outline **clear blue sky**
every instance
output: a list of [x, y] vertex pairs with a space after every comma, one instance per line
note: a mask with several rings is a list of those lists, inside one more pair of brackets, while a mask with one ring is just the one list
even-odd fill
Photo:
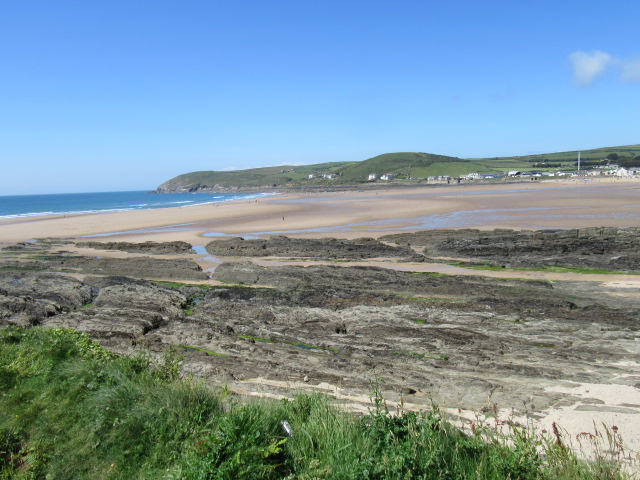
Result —
[[132, 1], [0, 0], [0, 195], [69, 192], [151, 189], [173, 176], [191, 171], [236, 169], [270, 165], [362, 160], [389, 151], [418, 151], [464, 157], [506, 156], [640, 143], [640, 4], [637, 0], [603, 1], [374, 1], [296, 1], [138, 0]]

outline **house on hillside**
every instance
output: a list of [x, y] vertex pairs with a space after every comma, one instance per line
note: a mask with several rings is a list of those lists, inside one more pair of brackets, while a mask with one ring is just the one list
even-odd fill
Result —
[[389, 174], [384, 174], [379, 178], [382, 180], [394, 180], [392, 179], [396, 176], [394, 174], [388, 173]]
[[471, 173], [466, 176], [466, 179], [469, 180], [478, 180], [483, 179], [483, 177], [480, 173], [474, 172], [476, 173]]
[[378, 176], [376, 173], [372, 173], [368, 175], [368, 179], [369, 181], [373, 181], [377, 180]]

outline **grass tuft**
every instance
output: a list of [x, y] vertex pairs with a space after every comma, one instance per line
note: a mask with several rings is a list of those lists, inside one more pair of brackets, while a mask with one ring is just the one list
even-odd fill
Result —
[[181, 378], [179, 348], [170, 348], [159, 362], [153, 363], [149, 356], [121, 357], [104, 350], [84, 334], [61, 329], [21, 329], [10, 327], [0, 331], [0, 479], [180, 479], [469, 479], [625, 479], [620, 467], [621, 442], [613, 435], [613, 454], [605, 453], [592, 463], [581, 462], [566, 445], [560, 433], [549, 439], [532, 435], [529, 431], [514, 426], [507, 436], [477, 424], [466, 433], [452, 425], [435, 409], [429, 412], [401, 412], [392, 416], [386, 409], [378, 388], [374, 387], [372, 411], [361, 418], [332, 406], [329, 398], [317, 395], [299, 395], [289, 401], [234, 401], [226, 391], [218, 391], [190, 378]]

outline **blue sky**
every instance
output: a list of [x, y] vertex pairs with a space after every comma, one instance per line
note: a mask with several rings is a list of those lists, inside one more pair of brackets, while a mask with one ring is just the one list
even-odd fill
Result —
[[238, 169], [272, 165], [362, 160], [389, 151], [417, 151], [465, 157], [508, 156], [640, 143], [640, 1], [446, 1], [232, 1], [137, 1], [0, 0], [0, 195], [150, 189], [170, 178], [189, 171]]

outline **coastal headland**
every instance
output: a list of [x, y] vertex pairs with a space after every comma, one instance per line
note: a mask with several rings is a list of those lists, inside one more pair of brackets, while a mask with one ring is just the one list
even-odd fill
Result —
[[157, 353], [176, 345], [184, 355], [183, 369], [240, 395], [282, 398], [301, 391], [327, 393], [351, 410], [367, 412], [371, 380], [378, 379], [387, 404], [414, 410], [439, 404], [462, 422], [480, 413], [531, 424], [542, 431], [557, 422], [572, 437], [597, 425], [618, 429], [630, 451], [640, 451], [640, 246], [640, 181], [607, 179], [508, 184], [443, 186], [340, 192], [291, 192], [259, 199], [173, 209], [0, 220], [0, 325], [58, 326], [86, 332], [107, 348], [128, 355], [144, 349]]

